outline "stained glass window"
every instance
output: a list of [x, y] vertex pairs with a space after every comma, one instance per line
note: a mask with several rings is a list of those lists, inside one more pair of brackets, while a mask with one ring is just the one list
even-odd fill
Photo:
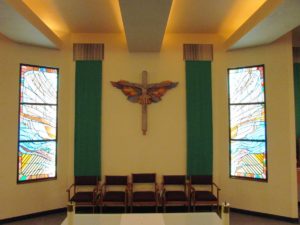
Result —
[[267, 180], [267, 161], [266, 138], [265, 102], [264, 65], [240, 68], [228, 69], [229, 79], [229, 103], [230, 125], [230, 176], [235, 177], [262, 180]]
[[20, 183], [32, 181], [56, 178], [56, 154], [57, 132], [57, 103], [58, 81], [58, 68], [41, 67], [39, 66], [20, 64], [20, 98], [19, 115], [18, 160], [18, 175], [17, 182]]

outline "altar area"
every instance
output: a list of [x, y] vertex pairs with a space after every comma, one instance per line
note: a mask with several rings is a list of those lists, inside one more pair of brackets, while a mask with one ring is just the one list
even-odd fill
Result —
[[61, 225], [222, 225], [222, 221], [216, 213], [212, 212], [202, 212], [200, 213], [153, 213], [141, 214], [143, 213], [135, 214], [74, 214], [71, 218], [67, 217]]

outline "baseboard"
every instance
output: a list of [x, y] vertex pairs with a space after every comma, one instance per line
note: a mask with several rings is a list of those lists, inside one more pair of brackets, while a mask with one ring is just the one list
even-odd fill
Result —
[[298, 224], [299, 222], [299, 218], [295, 218], [287, 217], [276, 215], [264, 213], [253, 211], [246, 210], [242, 209], [234, 208], [230, 208], [231, 211], [243, 214], [251, 215], [256, 216], [267, 218], [274, 219], [287, 222]]
[[3, 219], [0, 220], [0, 224], [8, 223], [11, 222], [15, 222], [21, 220], [27, 219], [34, 218], [42, 216], [46, 216], [47, 215], [59, 213], [66, 212], [66, 208], [60, 208], [56, 209], [45, 211], [25, 215], [14, 217]]
[[[256, 216], [267, 218], [274, 219], [287, 222], [298, 224], [299, 223], [299, 219], [297, 218], [293, 218], [281, 216], [270, 214], [253, 211], [246, 210], [242, 209], [234, 208], [230, 208], [231, 211], [243, 214], [251, 215]], [[3, 219], [0, 220], [0, 224], [8, 223], [10, 222], [14, 222], [26, 219], [34, 218], [47, 215], [59, 213], [66, 212], [66, 208], [60, 208], [56, 209], [40, 212], [15, 217]], [[115, 210], [109, 210], [109, 212], [113, 212]]]

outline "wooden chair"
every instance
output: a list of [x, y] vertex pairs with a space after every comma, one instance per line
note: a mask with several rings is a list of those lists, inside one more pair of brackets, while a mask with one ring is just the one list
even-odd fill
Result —
[[[130, 185], [130, 209], [132, 213], [133, 206], [155, 206], [156, 213], [158, 208], [159, 198], [158, 186], [156, 182], [156, 174], [154, 173], [144, 173], [142, 174], [132, 174], [132, 182]], [[147, 189], [145, 190], [138, 189], [138, 186], [142, 184], [147, 184]]]
[[[163, 176], [162, 191], [162, 202], [164, 213], [166, 210], [166, 206], [187, 206], [189, 212], [189, 200], [187, 190], [186, 180], [186, 176], [184, 175], [166, 175], [168, 176]], [[172, 185], [173, 189], [170, 189]]]
[[[78, 206], [91, 206], [93, 209], [93, 213], [95, 207], [97, 198], [97, 194], [99, 187], [99, 177], [97, 176], [75, 176], [74, 183], [67, 189], [68, 195], [68, 201], [73, 202], [75, 203], [75, 207]], [[73, 193], [71, 197], [71, 194], [73, 188]]]
[[[198, 206], [211, 206], [211, 207], [215, 206], [217, 207], [217, 211], [219, 214], [219, 191], [221, 190], [213, 181], [212, 176], [208, 175], [194, 175], [190, 176], [189, 188], [189, 192], [191, 197], [191, 206], [193, 207], [193, 211], [195, 211], [195, 207]], [[202, 188], [204, 187], [205, 189]]]
[[128, 200], [128, 176], [105, 176], [105, 183], [102, 185], [100, 195], [100, 209], [101, 213], [104, 206], [123, 206], [124, 208], [125, 213], [127, 212]]

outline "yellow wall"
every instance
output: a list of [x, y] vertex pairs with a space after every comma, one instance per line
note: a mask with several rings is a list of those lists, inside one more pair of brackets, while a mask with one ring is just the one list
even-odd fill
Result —
[[[106, 35], [98, 35], [83, 34], [79, 35], [73, 35], [73, 42], [101, 42], [105, 44], [105, 57], [103, 64], [102, 129], [102, 175], [125, 174], [129, 174], [137, 172], [154, 172], [160, 175], [165, 174], [185, 174], [186, 170], [186, 130], [185, 97], [185, 70], [182, 52], [182, 43], [179, 36], [174, 38], [167, 35], [160, 53], [129, 53], [126, 44], [125, 36], [116, 34]], [[141, 129], [141, 105], [128, 102], [122, 92], [111, 85], [109, 81], [117, 81], [121, 79], [133, 82], [141, 82], [141, 74], [144, 69], [148, 72], [148, 80], [151, 84], [167, 80], [179, 82], [177, 87], [168, 91], [160, 103], [148, 105], [148, 131], [146, 136], [143, 136]], [[211, 35], [191, 37], [195, 41], [208, 42], [216, 38]], [[160, 181], [161, 176], [157, 177]]]
[[[0, 219], [12, 217], [48, 210], [60, 208], [66, 206], [66, 193], [67, 177], [68, 151], [70, 139], [69, 132], [74, 132], [68, 130], [68, 116], [70, 113], [70, 106], [67, 100], [71, 98], [68, 79], [70, 72], [71, 52], [65, 50], [61, 51], [45, 49], [34, 47], [16, 44], [4, 39], [0, 39], [0, 63], [1, 67], [0, 78], [0, 116], [1, 120], [0, 125], [0, 150], [1, 154], [0, 173]], [[58, 128], [59, 141], [57, 155], [58, 168], [57, 173], [58, 178], [57, 180], [27, 184], [16, 184], [17, 176], [17, 154], [18, 126], [19, 64], [21, 63], [43, 65], [59, 67], [60, 71], [60, 76], [59, 83], [60, 87], [59, 98], [59, 124]]]
[[[215, 170], [218, 175], [218, 181], [222, 189], [221, 196], [223, 201], [226, 200], [231, 203], [233, 207], [243, 209], [278, 215], [296, 218], [298, 218], [296, 184], [296, 166], [294, 105], [292, 55], [291, 38], [289, 34], [274, 43], [267, 46], [234, 51], [231, 52], [217, 51], [215, 55], [213, 66], [213, 112], [214, 132]], [[263, 64], [265, 65], [266, 103], [267, 137], [268, 165], [268, 182], [255, 182], [229, 178], [228, 131], [228, 110], [227, 87], [227, 68], [236, 67]]]
[[[230, 202], [233, 207], [290, 217], [297, 217], [297, 208], [295, 156], [295, 142], [291, 42], [288, 36], [268, 46], [230, 52], [225, 52], [220, 46], [218, 37], [211, 35], [186, 35], [166, 34], [161, 53], [128, 53], [125, 36], [118, 34], [95, 35], [91, 34], [77, 34], [72, 36], [72, 42], [101, 42], [105, 44], [105, 58], [103, 62], [102, 127], [102, 175], [117, 174], [129, 174], [135, 172], [156, 172], [160, 179], [162, 174], [186, 174], [186, 133], [185, 92], [185, 66], [182, 56], [182, 43], [215, 43], [212, 81], [213, 85], [214, 166], [214, 177], [221, 187], [221, 198]], [[0, 210], [0, 219], [62, 207], [66, 204], [66, 188], [73, 180], [74, 92], [75, 65], [72, 61], [70, 48], [65, 48], [61, 51], [57, 51], [13, 44], [4, 40], [0, 44], [0, 64], [3, 68], [0, 74], [0, 117], [5, 119], [0, 132], [0, 149], [6, 160], [0, 166], [0, 203], [7, 206]], [[30, 184], [16, 185], [16, 157], [17, 135], [19, 62], [60, 67], [61, 78], [60, 84], [58, 165], [58, 180]], [[266, 72], [266, 87], [268, 134], [268, 153], [269, 179], [268, 183], [229, 179], [227, 80], [227, 68], [255, 64], [265, 64]], [[147, 70], [149, 74], [149, 82], [159, 82], [165, 80], [178, 81], [179, 85], [166, 93], [161, 102], [148, 106], [148, 134], [143, 136], [141, 130], [141, 106], [127, 101], [121, 91], [111, 86], [110, 82], [122, 79], [140, 83], [142, 70]]]

